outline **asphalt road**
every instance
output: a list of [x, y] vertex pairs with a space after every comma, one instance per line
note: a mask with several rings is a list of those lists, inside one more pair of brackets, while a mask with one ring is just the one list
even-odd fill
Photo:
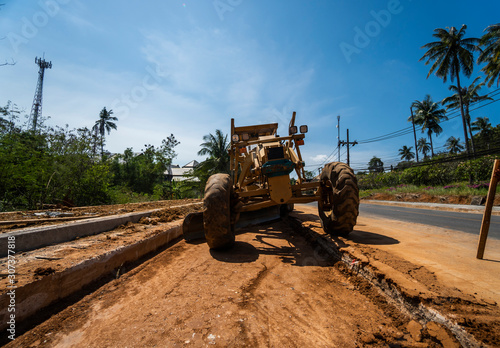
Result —
[[[480, 230], [482, 218], [482, 214], [443, 211], [402, 207], [371, 204], [362, 204], [360, 206], [360, 215], [370, 217], [381, 217], [394, 220], [430, 225], [468, 233], [478, 235]], [[492, 216], [489, 231], [488, 238], [500, 239], [500, 216]]]

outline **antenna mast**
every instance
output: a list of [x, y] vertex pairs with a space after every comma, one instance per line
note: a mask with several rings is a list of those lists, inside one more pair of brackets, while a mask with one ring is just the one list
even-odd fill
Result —
[[32, 130], [36, 131], [38, 119], [42, 116], [42, 101], [43, 85], [44, 73], [45, 69], [49, 69], [53, 67], [51, 62], [47, 62], [42, 58], [35, 57], [35, 62], [39, 67], [38, 80], [36, 89], [33, 101], [33, 103], [30, 115], [30, 119], [32, 123]]

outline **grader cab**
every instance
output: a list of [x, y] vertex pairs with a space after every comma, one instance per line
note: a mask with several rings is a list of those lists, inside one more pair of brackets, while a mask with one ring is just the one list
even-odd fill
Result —
[[[327, 233], [344, 236], [353, 230], [358, 215], [359, 197], [356, 177], [351, 169], [346, 164], [338, 162], [329, 163], [324, 167], [318, 180], [308, 180], [305, 176], [304, 164], [299, 147], [304, 145], [304, 139], [308, 129], [307, 125], [295, 126], [296, 113], [294, 112], [288, 128], [288, 136], [278, 136], [278, 123], [237, 127], [231, 119], [230, 174], [214, 174], [207, 181], [204, 198], [204, 212], [187, 215], [183, 227], [184, 237], [188, 240], [200, 235], [201, 226], [210, 248], [218, 249], [231, 247], [235, 241], [234, 226], [239, 219], [252, 219], [251, 212], [277, 208], [282, 217], [293, 209], [295, 203], [303, 203], [318, 202], [318, 211], [324, 229]], [[296, 179], [292, 181], [289, 174], [296, 173]]]

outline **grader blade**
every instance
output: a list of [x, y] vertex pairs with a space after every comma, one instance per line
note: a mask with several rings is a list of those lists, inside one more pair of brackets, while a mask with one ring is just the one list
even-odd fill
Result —
[[[280, 218], [280, 210], [278, 205], [271, 207], [249, 212], [242, 212], [238, 220], [235, 225], [235, 229], [239, 229], [259, 224], [276, 220]], [[185, 218], [182, 226], [183, 232], [183, 238], [188, 242], [196, 240], [204, 239], [205, 237], [203, 226], [203, 212], [189, 213]]]
[[240, 217], [236, 223], [235, 228], [238, 229], [268, 222], [276, 220], [280, 218], [280, 211], [279, 206], [274, 206], [265, 208], [258, 210], [246, 212], [241, 212]]

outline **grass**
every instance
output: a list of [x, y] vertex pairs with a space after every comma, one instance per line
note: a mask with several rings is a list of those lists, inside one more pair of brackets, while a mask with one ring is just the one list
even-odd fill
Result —
[[123, 187], [114, 187], [110, 189], [110, 196], [112, 201], [111, 204], [141, 203], [159, 200], [159, 198], [153, 195], [149, 195], [146, 193], [138, 193], [134, 192], [127, 188]]
[[[405, 193], [424, 193], [435, 196], [444, 196], [448, 195], [459, 196], [486, 196], [488, 192], [488, 183], [483, 183], [476, 185], [470, 185], [467, 183], [461, 182], [463, 183], [456, 183], [451, 185], [439, 186], [431, 186], [399, 185], [395, 187], [387, 187], [378, 189], [360, 190], [360, 198], [364, 198], [376, 193], [381, 193], [393, 195]], [[497, 189], [497, 193], [500, 192], [500, 185]]]

